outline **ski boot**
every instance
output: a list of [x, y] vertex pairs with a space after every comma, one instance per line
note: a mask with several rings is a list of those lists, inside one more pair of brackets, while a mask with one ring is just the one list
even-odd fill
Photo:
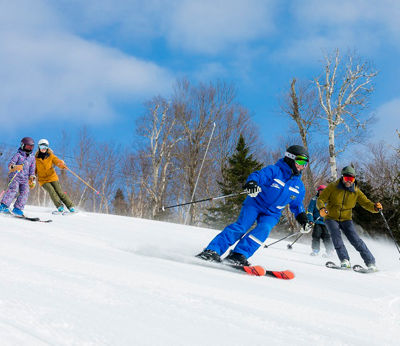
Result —
[[196, 257], [206, 261], [215, 262], [221, 262], [221, 259], [219, 254], [212, 250], [206, 249], [203, 251], [194, 257]]
[[12, 215], [13, 214], [19, 217], [24, 217], [23, 211], [21, 209], [14, 207], [12, 211]]
[[317, 256], [319, 254], [319, 250], [313, 250], [310, 254], [310, 256]]
[[351, 265], [348, 259], [345, 259], [341, 261], [341, 265], [339, 265], [343, 268], [350, 269], [351, 267]]
[[10, 214], [10, 212], [7, 206], [3, 203], [0, 205], [0, 213], [6, 214]]
[[76, 212], [74, 208], [75, 207], [71, 207], [70, 209], [69, 207], [69, 211], [72, 213], [75, 213]]
[[377, 267], [376, 267], [375, 263], [371, 263], [367, 265], [367, 269], [372, 272], [374, 272], [378, 271]]
[[64, 206], [59, 206], [57, 209], [59, 213], [63, 213], [64, 211]]
[[240, 266], [248, 266], [252, 265], [247, 261], [247, 259], [243, 254], [231, 251], [230, 254], [222, 261], [228, 264]]

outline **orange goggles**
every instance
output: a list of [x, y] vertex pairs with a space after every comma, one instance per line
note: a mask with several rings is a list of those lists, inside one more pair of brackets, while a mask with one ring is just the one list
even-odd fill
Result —
[[355, 181], [355, 177], [350, 175], [343, 175], [343, 178], [344, 182], [353, 182]]

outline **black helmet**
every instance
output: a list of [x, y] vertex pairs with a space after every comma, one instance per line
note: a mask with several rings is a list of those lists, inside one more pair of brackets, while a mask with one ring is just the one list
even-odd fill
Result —
[[309, 155], [306, 149], [303, 147], [299, 145], [293, 145], [289, 147], [288, 147], [286, 151], [287, 152], [297, 156], [297, 155], [304, 156], [308, 158], [309, 158]]
[[306, 149], [303, 147], [299, 145], [292, 145], [286, 149], [284, 160], [290, 167], [291, 168], [294, 175], [299, 175], [302, 173], [296, 168], [295, 161], [295, 160], [299, 160], [308, 162], [309, 160], [309, 155]]
[[30, 137], [24, 137], [21, 141], [21, 143], [20, 148], [26, 152], [29, 153], [31, 153], [34, 147], [34, 140]]

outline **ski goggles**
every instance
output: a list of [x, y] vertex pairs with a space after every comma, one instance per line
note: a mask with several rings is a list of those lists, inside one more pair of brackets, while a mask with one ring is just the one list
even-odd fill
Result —
[[39, 147], [39, 149], [48, 149], [48, 145], [46, 144], [40, 144]]
[[355, 177], [351, 175], [344, 174], [343, 177], [344, 182], [351, 182], [351, 183], [355, 181]]
[[295, 155], [288, 152], [287, 153], [286, 151], [285, 156], [290, 158], [294, 160], [296, 164], [300, 165], [301, 166], [307, 166], [307, 165], [309, 161], [308, 157], [303, 155]]

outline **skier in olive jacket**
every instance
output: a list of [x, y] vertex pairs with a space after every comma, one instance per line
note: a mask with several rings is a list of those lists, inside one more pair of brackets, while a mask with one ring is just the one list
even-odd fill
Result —
[[327, 186], [322, 192], [317, 200], [317, 208], [319, 209], [321, 217], [325, 217], [325, 223], [330, 233], [338, 256], [341, 262], [341, 267], [350, 268], [350, 258], [341, 236], [341, 231], [345, 234], [349, 241], [360, 254], [369, 269], [376, 271], [375, 258], [357, 233], [352, 220], [352, 210], [358, 202], [364, 209], [376, 214], [383, 208], [380, 202], [375, 203], [371, 202], [357, 186], [355, 169], [351, 166], [347, 166], [343, 168], [341, 178]]

